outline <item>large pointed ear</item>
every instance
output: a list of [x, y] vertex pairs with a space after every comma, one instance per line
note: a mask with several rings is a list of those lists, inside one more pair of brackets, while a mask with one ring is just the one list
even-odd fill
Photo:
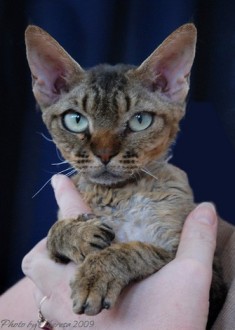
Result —
[[68, 91], [77, 76], [83, 74], [83, 70], [55, 40], [50, 35], [40, 28], [36, 26], [29, 26], [26, 30], [25, 35], [26, 49], [29, 66], [31, 70], [33, 83], [33, 91], [36, 99], [40, 106], [43, 108], [51, 105], [57, 101], [63, 91]]
[[134, 72], [135, 77], [139, 78], [152, 90], [158, 90], [169, 102], [184, 102], [189, 89], [189, 82], [190, 72], [193, 62], [195, 54], [196, 40], [197, 32], [195, 26], [192, 24], [185, 24], [178, 29], [169, 36]]

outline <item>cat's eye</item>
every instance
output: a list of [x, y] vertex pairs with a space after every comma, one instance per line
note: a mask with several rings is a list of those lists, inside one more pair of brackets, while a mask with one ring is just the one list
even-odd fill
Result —
[[150, 113], [146, 112], [142, 112], [135, 115], [130, 119], [128, 123], [131, 130], [135, 132], [142, 131], [148, 128], [152, 123], [153, 119], [153, 115]]
[[86, 117], [77, 112], [73, 111], [68, 111], [63, 117], [63, 124], [66, 129], [74, 133], [82, 133], [86, 131], [89, 125], [88, 120]]

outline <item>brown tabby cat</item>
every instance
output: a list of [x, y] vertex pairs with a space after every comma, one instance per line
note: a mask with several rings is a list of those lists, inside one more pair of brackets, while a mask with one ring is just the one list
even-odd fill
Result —
[[[32, 74], [34, 95], [42, 111], [44, 120], [57, 146], [67, 161], [79, 172], [73, 179], [77, 187], [95, 214], [79, 216], [75, 219], [64, 219], [55, 223], [48, 235], [48, 247], [51, 257], [58, 262], [72, 260], [79, 265], [76, 276], [71, 285], [74, 312], [80, 314], [95, 315], [105, 308], [111, 308], [115, 303], [122, 289], [132, 281], [142, 279], [156, 272], [175, 257], [184, 219], [195, 206], [193, 196], [186, 174], [167, 162], [168, 151], [178, 132], [180, 119], [184, 116], [189, 84], [190, 71], [194, 60], [196, 40], [196, 27], [192, 24], [187, 24], [174, 31], [138, 68], [127, 65], [100, 65], [86, 71], [81, 68], [50, 35], [38, 27], [30, 25], [26, 31], [27, 57]], [[211, 296], [214, 301], [210, 312], [216, 314], [224, 300], [224, 288], [218, 271], [214, 271], [214, 275]]]

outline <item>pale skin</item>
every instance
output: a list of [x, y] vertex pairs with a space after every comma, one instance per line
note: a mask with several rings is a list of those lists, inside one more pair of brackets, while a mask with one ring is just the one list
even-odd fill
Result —
[[[189, 329], [205, 329], [207, 320], [209, 291], [212, 273], [212, 261], [216, 243], [217, 223], [217, 217], [213, 206], [208, 203], [202, 203], [187, 217], [183, 230], [176, 258], [157, 273], [142, 281], [131, 285], [123, 292], [116, 307], [111, 310], [105, 311], [94, 317], [82, 316], [75, 315], [72, 311], [72, 302], [70, 298], [70, 291], [69, 282], [73, 276], [76, 267], [72, 262], [66, 265], [58, 264], [49, 259], [46, 248], [46, 239], [42, 240], [23, 260], [23, 269], [27, 277], [21, 281], [3, 295], [0, 299], [1, 318], [29, 323], [37, 321], [38, 306], [44, 295], [48, 297], [42, 304], [41, 309], [45, 318], [52, 320], [55, 326], [59, 324], [67, 329], [77, 325], [79, 321], [90, 322], [90, 328], [97, 329], [158, 329], [162, 330]], [[58, 175], [52, 179], [57, 202], [64, 218], [75, 217], [80, 214], [91, 212], [89, 206], [84, 204], [81, 197], [72, 183], [66, 176]]]

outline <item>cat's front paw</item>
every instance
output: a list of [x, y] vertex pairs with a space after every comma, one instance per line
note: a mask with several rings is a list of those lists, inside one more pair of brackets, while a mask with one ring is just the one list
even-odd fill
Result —
[[71, 297], [73, 300], [73, 311], [77, 314], [95, 315], [99, 313], [104, 309], [109, 309], [114, 306], [122, 290], [128, 283], [128, 279], [122, 276], [121, 269], [116, 268], [116, 265], [111, 262], [108, 254], [104, 253], [106, 249], [98, 254], [92, 254], [88, 256], [79, 268], [74, 280], [70, 284], [72, 291]]
[[80, 217], [76, 218], [78, 219], [61, 220], [55, 223], [48, 234], [47, 245], [51, 258], [58, 262], [62, 262], [71, 260], [75, 262], [75, 263], [79, 263], [85, 259], [89, 254], [99, 251], [109, 246], [114, 238], [115, 235], [111, 227], [110, 227], [96, 218], [85, 221]]

